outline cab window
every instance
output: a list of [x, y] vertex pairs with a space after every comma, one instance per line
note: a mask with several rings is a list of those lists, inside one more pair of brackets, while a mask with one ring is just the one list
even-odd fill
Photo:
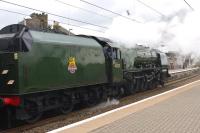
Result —
[[117, 48], [112, 48], [112, 59], [121, 59], [121, 53], [119, 49]]

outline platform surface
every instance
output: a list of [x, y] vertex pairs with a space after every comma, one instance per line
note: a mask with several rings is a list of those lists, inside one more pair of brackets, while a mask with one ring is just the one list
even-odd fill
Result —
[[200, 81], [196, 81], [194, 82], [174, 89], [159, 95], [151, 97], [124, 107], [111, 111], [99, 116], [70, 125], [54, 131], [52, 132], [67, 133], [83, 133], [87, 132], [94, 133], [200, 133]]
[[141, 111], [134, 113], [116, 121], [100, 128], [93, 130], [92, 133], [112, 133], [110, 132], [117, 133], [200, 133], [200, 86], [196, 86], [189, 90], [168, 99], [153, 106], [147, 108]]
[[178, 73], [190, 71], [197, 69], [199, 68], [197, 66], [196, 68], [192, 68], [180, 69], [175, 69], [169, 70], [169, 74], [173, 74]]

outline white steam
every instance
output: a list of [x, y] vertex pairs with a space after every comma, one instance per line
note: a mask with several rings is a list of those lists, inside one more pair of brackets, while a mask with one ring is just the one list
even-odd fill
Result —
[[118, 17], [116, 18], [115, 18], [110, 28], [106, 33], [109, 37], [120, 42], [127, 44], [125, 45], [130, 47], [136, 44], [136, 43], [149, 44], [155, 43], [159, 42], [160, 36], [161, 38], [160, 30], [164, 27], [164, 23], [158, 23], [150, 22], [145, 24], [141, 23], [134, 23], [128, 20], [123, 19], [123, 18]]
[[94, 110], [104, 108], [115, 105], [117, 105], [121, 102], [120, 101], [116, 99], [112, 99], [108, 98], [107, 101], [104, 102], [99, 104], [99, 105], [96, 106], [91, 109], [92, 110]]
[[192, 53], [199, 56], [200, 54], [199, 49], [200, 51], [200, 31], [198, 27], [199, 27], [200, 21], [200, 17], [199, 19], [200, 13], [198, 12], [191, 12], [193, 13], [189, 13], [184, 20], [183, 23], [177, 22], [178, 24], [175, 26], [170, 28], [169, 32], [173, 34], [175, 37], [171, 40], [168, 43], [171, 49], [176, 48], [176, 47], [181, 49], [181, 52], [185, 53], [183, 54]]
[[166, 18], [159, 21], [151, 21], [143, 23], [134, 23], [128, 20], [119, 17], [115, 18], [110, 29], [105, 33], [108, 37], [123, 43], [126, 47], [134, 47], [135, 44], [141, 44], [155, 48], [158, 48], [165, 44], [167, 51], [173, 51], [178, 52], [183, 54], [187, 54], [191, 53], [196, 56], [200, 56], [200, 32], [199, 28], [200, 20], [200, 12], [194, 11], [193, 12], [186, 10], [180, 10], [173, 14], [172, 14]]

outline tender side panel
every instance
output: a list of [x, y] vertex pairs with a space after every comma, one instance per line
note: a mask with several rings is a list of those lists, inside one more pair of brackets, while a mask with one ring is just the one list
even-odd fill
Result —
[[[41, 36], [41, 41], [38, 37], [33, 42], [30, 52], [25, 53], [21, 53], [19, 58], [20, 66], [20, 72], [23, 73], [20, 78], [21, 82], [21, 93], [24, 93], [40, 91], [46, 91], [54, 89], [62, 89], [76, 87], [106, 83], [107, 79], [105, 71], [105, 60], [102, 48], [99, 44], [95, 41], [91, 39], [84, 40], [83, 38], [77, 42], [83, 41], [83, 44], [76, 44], [78, 37], [67, 37], [69, 38], [68, 42], [60, 40], [64, 38], [57, 36], [50, 37], [48, 32], [48, 38], [55, 38], [55, 40], [49, 41], [49, 42], [45, 40], [46, 35]], [[56, 39], [59, 39], [59, 43]], [[42, 42], [42, 41], [43, 36], [44, 38]]]

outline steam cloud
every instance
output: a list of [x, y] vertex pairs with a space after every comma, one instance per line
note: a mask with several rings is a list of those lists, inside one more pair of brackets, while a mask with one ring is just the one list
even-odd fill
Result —
[[120, 101], [116, 99], [112, 99], [108, 98], [107, 101], [104, 102], [99, 104], [99, 105], [96, 106], [91, 109], [91, 110], [95, 110], [108, 107], [110, 106], [117, 105], [121, 102]]
[[189, 54], [191, 53], [194, 57], [200, 56], [200, 29], [199, 31], [200, 18], [197, 16], [200, 16], [200, 12], [194, 11], [193, 12], [186, 10], [182, 9], [172, 14], [166, 18], [162, 18], [158, 21], [151, 21], [143, 23], [134, 23], [128, 20], [119, 17], [115, 18], [110, 29], [105, 33], [108, 37], [118, 41], [119, 42], [125, 42], [122, 44], [128, 47], [134, 47], [135, 44], [142, 44], [146, 46], [149, 46], [153, 48], [158, 48], [162, 46], [160, 45], [165, 45], [165, 51], [163, 52], [171, 51], [175, 51], [179, 53], [185, 54]]

